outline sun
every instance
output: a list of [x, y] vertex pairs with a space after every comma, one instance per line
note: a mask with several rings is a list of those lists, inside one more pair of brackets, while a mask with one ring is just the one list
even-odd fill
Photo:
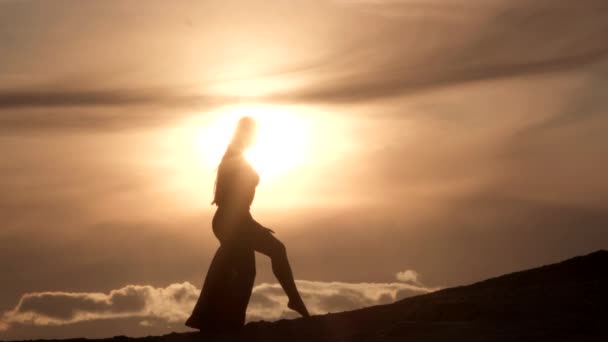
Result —
[[232, 136], [238, 120], [243, 116], [250, 116], [258, 122], [258, 135], [255, 143], [245, 154], [247, 159], [257, 171], [263, 179], [272, 179], [283, 176], [304, 163], [307, 157], [310, 136], [307, 123], [301, 115], [295, 112], [292, 108], [288, 109], [282, 106], [260, 105], [240, 105], [226, 108], [216, 113], [210, 122], [198, 133], [198, 149], [201, 155], [209, 165], [217, 166]]

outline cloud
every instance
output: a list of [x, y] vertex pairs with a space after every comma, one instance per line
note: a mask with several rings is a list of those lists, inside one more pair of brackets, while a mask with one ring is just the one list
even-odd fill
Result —
[[[577, 69], [607, 60], [608, 48], [603, 39], [608, 26], [603, 17], [603, 1], [591, 0], [569, 4], [557, 4], [553, 1], [538, 1], [533, 4], [499, 0], [489, 1], [368, 1], [340, 1], [356, 7], [389, 7], [390, 13], [409, 13], [408, 17], [397, 20], [368, 20], [377, 27], [371, 32], [355, 30], [346, 46], [339, 45], [327, 52], [328, 58], [322, 58], [315, 62], [297, 63], [291, 68], [280, 67], [261, 74], [237, 74], [236, 79], [254, 85], [268, 77], [286, 77], [280, 82], [300, 84], [252, 99], [236, 92], [231, 96], [221, 96], [208, 91], [229, 80], [225, 78], [204, 81], [195, 88], [180, 86], [166, 86], [142, 88], [115, 88], [101, 85], [95, 77], [89, 80], [78, 80], [78, 84], [52, 84], [52, 86], [2, 89], [0, 96], [0, 128], [17, 129], [69, 125], [96, 127], [100, 124], [130, 121], [131, 115], [88, 114], [90, 108], [132, 108], [136, 106], [158, 106], [168, 109], [190, 107], [211, 107], [247, 100], [292, 103], [348, 103], [391, 98], [474, 82], [520, 77]], [[28, 114], [11, 112], [18, 109], [74, 108], [86, 107], [87, 113]], [[138, 124], [147, 122], [149, 115], [140, 115], [135, 118]], [[479, 8], [489, 8], [480, 13]], [[398, 6], [398, 11], [389, 6]], [[411, 13], [420, 13], [412, 18]]]
[[0, 131], [10, 132], [36, 130], [78, 130], [82, 129], [113, 130], [140, 128], [144, 126], [163, 126], [168, 123], [182, 119], [197, 112], [231, 103], [237, 103], [242, 99], [234, 97], [189, 93], [183, 90], [179, 93], [161, 89], [135, 89], [130, 88], [105, 90], [101, 89], [79, 90], [56, 84], [54, 90], [48, 87], [13, 90], [0, 90]]
[[[375, 305], [387, 304], [410, 296], [428, 293], [437, 290], [423, 285], [414, 285], [400, 282], [386, 283], [357, 283], [335, 282], [324, 282], [300, 280], [296, 284], [310, 312], [314, 314], [324, 314], [332, 312], [342, 312]], [[274, 320], [292, 317], [293, 313], [286, 308], [287, 300], [279, 284], [262, 284], [255, 287], [248, 309], [248, 320]], [[416, 274], [416, 272], [407, 270], [411, 273]]]
[[49, 325], [62, 325], [94, 320], [120, 318], [143, 317], [158, 318], [168, 322], [175, 322], [186, 319], [186, 314], [198, 296], [199, 290], [192, 284], [187, 282], [179, 284], [172, 284], [164, 288], [156, 288], [151, 286], [129, 285], [117, 290], [113, 290], [107, 293], [40, 292], [24, 294], [15, 308], [3, 314], [0, 325], [6, 328], [12, 324], [21, 324], [42, 326]]
[[[478, 12], [477, 7], [485, 7], [489, 1], [367, 1], [345, 1], [350, 5], [373, 7], [400, 6], [398, 11], [391, 7], [389, 13], [420, 13], [397, 21], [374, 21], [377, 27], [372, 35], [355, 35], [355, 48], [338, 58], [326, 60], [315, 68], [315, 73], [324, 75], [323, 82], [311, 82], [306, 86], [269, 96], [268, 100], [293, 102], [348, 103], [402, 96], [475, 82], [498, 80], [572, 70], [603, 61], [608, 57], [608, 47], [601, 43], [607, 28], [605, 21], [599, 18], [603, 4], [597, 1], [588, 1], [583, 5], [556, 5], [554, 1], [539, 1], [535, 4], [506, 1], [492, 1], [493, 5], [487, 7], [490, 11]], [[454, 7], [462, 9], [454, 12]], [[454, 18], [446, 18], [445, 13]]]
[[[72, 324], [85, 321], [126, 318], [141, 318], [140, 325], [149, 326], [157, 322], [176, 323], [186, 321], [201, 291], [189, 282], [170, 284], [164, 288], [157, 288], [147, 285], [129, 285], [108, 293], [40, 292], [24, 294], [15, 308], [4, 313], [0, 320], [0, 331], [9, 329], [12, 324], [40, 326], [52, 326]], [[386, 283], [360, 283], [326, 282], [299, 280], [297, 285], [312, 314], [345, 311], [375, 305], [390, 303], [408, 296], [427, 293], [437, 289], [421, 285], [413, 285], [400, 282]], [[287, 309], [287, 299], [279, 284], [261, 284], [254, 288], [247, 313], [249, 321], [262, 320], [272, 320], [294, 317], [294, 313]], [[414, 274], [418, 276], [416, 272], [409, 270], [397, 274]]]
[[423, 1], [417, 0], [335, 0], [335, 3], [357, 9], [363, 12], [389, 18], [399, 18], [407, 16], [417, 16], [433, 14], [433, 15], [454, 16], [461, 15], [461, 12], [473, 10], [478, 11], [486, 9], [491, 9], [506, 2], [503, 0], [488, 0], [480, 1], [458, 0], [427, 0]]
[[172, 107], [179, 106], [202, 106], [217, 105], [239, 99], [224, 96], [197, 94], [189, 94], [185, 92], [178, 93], [164, 89], [105, 89], [77, 90], [56, 85], [52, 89], [47, 87], [4, 91], [0, 92], [0, 109], [12, 109], [24, 107], [65, 107], [88, 106], [119, 106], [152, 105]]
[[419, 275], [416, 271], [410, 270], [404, 270], [406, 271], [398, 272], [396, 275], [397, 280], [401, 281], [402, 282], [408, 282], [418, 284], [420, 284], [419, 279], [418, 281]]

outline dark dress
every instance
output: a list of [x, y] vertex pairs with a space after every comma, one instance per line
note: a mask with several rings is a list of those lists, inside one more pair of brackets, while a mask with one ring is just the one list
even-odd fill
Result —
[[228, 150], [219, 167], [216, 188], [216, 194], [214, 202], [218, 207], [213, 219], [213, 230], [215, 235], [220, 241], [220, 245], [211, 263], [204, 282], [200, 296], [190, 317], [186, 322], [187, 326], [205, 331], [226, 331], [238, 329], [244, 325], [246, 310], [252, 291], [255, 278], [255, 251], [249, 244], [251, 233], [261, 231], [249, 213], [249, 209], [255, 195], [255, 189], [259, 182], [259, 176], [248, 163], [240, 153], [232, 153]]

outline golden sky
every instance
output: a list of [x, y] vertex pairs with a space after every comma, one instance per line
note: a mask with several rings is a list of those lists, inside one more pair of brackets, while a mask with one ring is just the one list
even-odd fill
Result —
[[[243, 114], [257, 117], [261, 125], [260, 144], [250, 157], [263, 176], [252, 211], [261, 222], [273, 228], [287, 246], [296, 275], [318, 313], [352, 308], [440, 287], [458, 285], [608, 247], [608, 181], [607, 139], [608, 9], [603, 0], [584, 0], [575, 2], [492, 0], [146, 1], [0, 0], [0, 272], [4, 278], [0, 301], [0, 339], [143, 335], [181, 329], [181, 314], [190, 303], [172, 303], [143, 315], [136, 300], [153, 301], [173, 291], [195, 291], [218, 244], [210, 231], [211, 199], [215, 167], [236, 120]], [[112, 298], [112, 289], [119, 295], [134, 293], [136, 314], [102, 316], [103, 306], [89, 320], [69, 314], [69, 309], [102, 293]], [[270, 295], [274, 281], [265, 258], [258, 255], [257, 299]], [[359, 293], [358, 302], [333, 307], [320, 295], [332, 287]], [[251, 319], [284, 317], [279, 310], [266, 317], [252, 303]], [[62, 311], [49, 310], [51, 293], [57, 293]]]

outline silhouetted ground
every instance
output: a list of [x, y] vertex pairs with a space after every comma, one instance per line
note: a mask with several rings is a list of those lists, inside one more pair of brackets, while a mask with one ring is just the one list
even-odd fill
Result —
[[[603, 250], [585, 256], [573, 258], [560, 263], [497, 277], [467, 286], [451, 288], [425, 295], [410, 298], [391, 304], [303, 319], [250, 323], [238, 332], [220, 335], [211, 335], [188, 333], [134, 339], [119, 337], [97, 341], [112, 342], [180, 342], [205, 341], [439, 341], [608, 341], [608, 252]], [[84, 341], [82, 338], [68, 341]]]

